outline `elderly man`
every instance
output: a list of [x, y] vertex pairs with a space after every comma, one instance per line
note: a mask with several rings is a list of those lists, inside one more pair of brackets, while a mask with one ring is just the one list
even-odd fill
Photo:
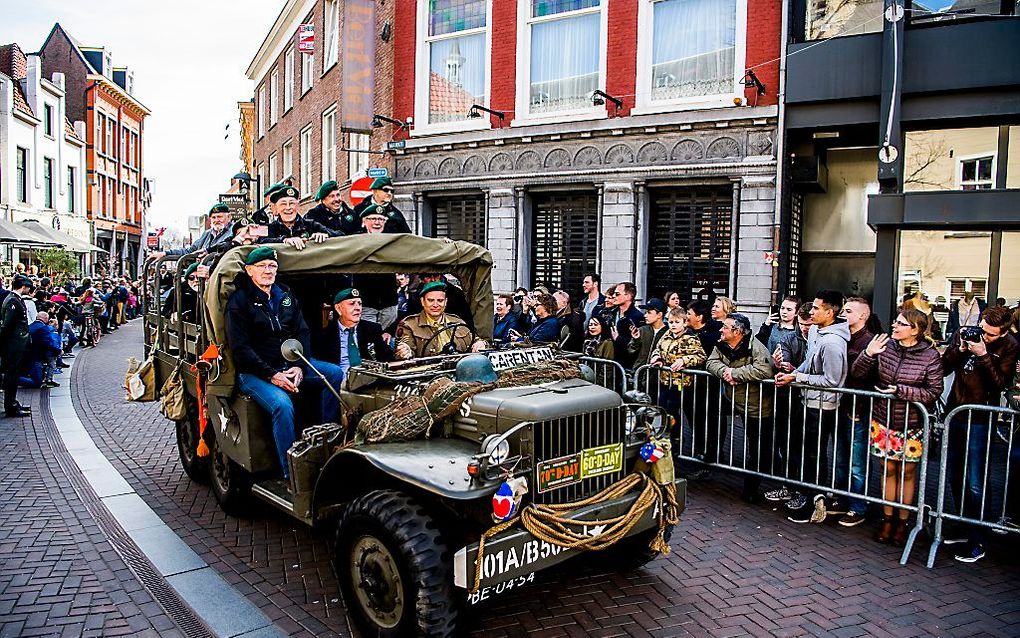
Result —
[[235, 231], [230, 209], [225, 204], [217, 203], [212, 206], [209, 211], [210, 228], [203, 232], [195, 242], [188, 246], [181, 248], [168, 250], [164, 252], [155, 252], [151, 255], [155, 260], [167, 255], [174, 256], [180, 256], [196, 252], [208, 252], [222, 244], [230, 243]]
[[14, 276], [10, 293], [4, 299], [0, 312], [0, 355], [2, 362], [5, 417], [20, 417], [30, 415], [30, 410], [17, 402], [17, 394], [19, 375], [25, 353], [30, 341], [28, 313], [23, 297], [32, 288], [32, 281], [26, 276], [19, 273]]
[[[301, 342], [305, 352], [310, 352], [309, 331], [297, 300], [286, 286], [276, 283], [278, 260], [276, 251], [270, 247], [260, 246], [251, 251], [245, 259], [245, 276], [237, 277], [237, 288], [228, 299], [226, 315], [227, 341], [238, 375], [238, 387], [271, 415], [274, 437], [284, 478], [288, 477], [287, 452], [296, 438], [294, 396], [301, 390], [320, 398], [323, 422], [337, 421], [340, 403], [332, 392], [323, 387], [322, 381], [315, 373], [284, 359], [281, 352], [281, 343], [292, 338]], [[338, 365], [313, 359], [311, 364], [322, 373], [335, 389], [342, 381], [343, 373]]]
[[410, 233], [411, 231], [404, 216], [392, 203], [394, 191], [390, 177], [381, 177], [375, 179], [371, 186], [372, 195], [366, 198], [355, 207], [354, 212], [360, 215], [364, 209], [373, 204], [381, 208], [381, 212], [386, 219], [384, 232], [391, 233]]
[[[397, 320], [398, 286], [395, 274], [358, 274], [353, 277], [354, 286], [361, 291], [365, 318], [382, 326], [388, 341]], [[386, 232], [387, 218], [382, 207], [372, 204], [361, 208], [359, 213], [362, 226], [358, 231], [359, 234], [377, 234]]]
[[315, 195], [315, 200], [320, 202], [305, 214], [304, 219], [308, 221], [314, 221], [325, 227], [339, 236], [357, 233], [357, 216], [342, 199], [340, 188], [336, 180], [329, 180], [322, 184]]
[[322, 345], [317, 353], [321, 359], [337, 363], [345, 376], [349, 368], [359, 366], [365, 360], [382, 361], [386, 362], [394, 360], [393, 351], [384, 339], [382, 327], [377, 323], [363, 318], [363, 303], [360, 291], [356, 288], [347, 288], [338, 292], [334, 298], [333, 311], [332, 316], [324, 332]]
[[398, 324], [396, 355], [399, 359], [407, 359], [444, 354], [453, 349], [459, 352], [482, 350], [486, 345], [484, 340], [476, 339], [472, 342], [471, 331], [460, 317], [445, 312], [447, 304], [447, 284], [436, 281], [423, 286], [420, 293], [423, 309], [421, 313], [407, 317]]
[[285, 183], [280, 182], [270, 185], [263, 193], [264, 205], [253, 212], [252, 219], [253, 224], [268, 226], [273, 220], [273, 213], [272, 208], [271, 195], [278, 190], [287, 186]]
[[307, 242], [321, 243], [331, 236], [337, 236], [333, 232], [316, 222], [304, 219], [298, 213], [298, 190], [291, 186], [286, 186], [270, 194], [276, 220], [269, 224], [267, 236], [260, 239], [258, 243], [276, 243], [283, 242], [299, 250], [303, 250]]

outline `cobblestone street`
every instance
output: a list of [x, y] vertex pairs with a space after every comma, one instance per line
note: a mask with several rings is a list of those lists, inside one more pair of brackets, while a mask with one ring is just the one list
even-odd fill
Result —
[[[972, 566], [957, 563], [943, 550], [933, 571], [923, 567], [928, 542], [920, 540], [907, 567], [898, 565], [898, 550], [872, 543], [870, 525], [845, 530], [834, 525], [793, 525], [767, 507], [745, 505], [728, 479], [691, 485], [687, 510], [672, 538], [673, 553], [630, 575], [602, 572], [594, 562], [568, 563], [558, 571], [538, 576], [532, 587], [513, 591], [479, 609], [469, 620], [474, 636], [800, 636], [1020, 636], [1020, 561], [1005, 543], [992, 544], [988, 558]], [[106, 337], [98, 348], [84, 352], [59, 380], [71, 389], [77, 414], [97, 445], [133, 489], [181, 539], [285, 633], [293, 635], [351, 635], [329, 560], [330, 530], [309, 530], [255, 503], [248, 518], [223, 515], [206, 487], [192, 483], [179, 467], [173, 431], [154, 404], [126, 403], [120, 386], [127, 356], [141, 356], [140, 321]], [[0, 421], [0, 472], [4, 497], [0, 507], [0, 635], [181, 635], [173, 626], [188, 614], [168, 613], [125, 562], [123, 541], [110, 542], [108, 525], [99, 525], [104, 507], [87, 488], [47, 415], [47, 393], [25, 392], [35, 410], [31, 419]]]

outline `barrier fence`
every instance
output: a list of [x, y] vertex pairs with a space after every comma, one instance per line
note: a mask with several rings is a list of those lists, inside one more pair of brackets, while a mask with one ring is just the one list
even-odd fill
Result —
[[892, 509], [891, 515], [913, 517], [899, 562], [906, 564], [920, 532], [930, 523], [934, 530], [927, 566], [932, 567], [946, 521], [1008, 533], [1020, 533], [1020, 529], [1009, 524], [1007, 514], [1020, 508], [1020, 487], [1013, 485], [1020, 460], [1020, 435], [1020, 411], [977, 405], [960, 406], [939, 420], [922, 403], [902, 400], [881, 392], [836, 388], [819, 388], [798, 384], [780, 387], [771, 379], [746, 381], [721, 379], [703, 370], [676, 370], [649, 365], [634, 370], [633, 387], [674, 416], [674, 454], [680, 459], [743, 474], [745, 492], [756, 492], [763, 479], [809, 496], [821, 493], [841, 500], [848, 510], [863, 515], [869, 503]]

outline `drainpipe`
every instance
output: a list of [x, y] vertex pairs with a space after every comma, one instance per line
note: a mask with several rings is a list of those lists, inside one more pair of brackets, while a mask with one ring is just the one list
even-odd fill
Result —
[[790, 259], [790, 255], [780, 255], [781, 243], [781, 229], [784, 195], [784, 184], [786, 167], [785, 156], [785, 107], [787, 57], [789, 39], [790, 7], [790, 0], [782, 0], [781, 9], [782, 13], [781, 24], [781, 46], [779, 66], [778, 110], [776, 151], [777, 165], [775, 190], [773, 244], [774, 256], [772, 274], [772, 304], [777, 304], [780, 297], [779, 285], [780, 281], [779, 259]]

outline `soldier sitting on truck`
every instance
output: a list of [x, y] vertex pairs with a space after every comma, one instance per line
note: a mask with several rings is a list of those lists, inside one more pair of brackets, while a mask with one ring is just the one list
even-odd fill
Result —
[[447, 285], [439, 281], [434, 281], [423, 286], [420, 293], [423, 311], [407, 317], [398, 324], [396, 355], [398, 359], [407, 359], [451, 353], [454, 348], [457, 352], [480, 351], [486, 347], [486, 341], [475, 337], [463, 319], [455, 315], [446, 313], [447, 297]]
[[292, 246], [298, 250], [303, 250], [307, 242], [321, 243], [330, 237], [341, 236], [338, 232], [332, 231], [318, 223], [301, 217], [298, 212], [298, 190], [292, 186], [286, 186], [270, 194], [276, 220], [268, 225], [267, 236], [260, 239], [258, 243], [277, 243], [282, 242]]
[[[320, 378], [313, 373], [307, 375], [304, 367], [292, 364], [285, 360], [281, 352], [282, 343], [291, 337], [301, 342], [305, 352], [310, 352], [309, 331], [297, 300], [286, 286], [276, 283], [278, 260], [276, 250], [262, 246], [250, 251], [245, 260], [245, 273], [236, 278], [237, 289], [229, 296], [226, 310], [227, 340], [238, 375], [238, 389], [249, 396], [272, 416], [273, 433], [284, 478], [289, 476], [286, 453], [296, 439], [295, 409], [292, 399], [300, 390], [309, 390], [321, 398], [322, 422], [336, 421], [339, 411], [339, 402], [333, 393], [326, 390]], [[340, 366], [311, 358], [311, 363], [336, 388], [342, 380], [343, 374]]]
[[360, 292], [357, 288], [345, 288], [337, 293], [334, 298], [333, 315], [326, 327], [323, 334], [321, 347], [316, 350], [319, 358], [339, 365], [344, 375], [350, 367], [359, 366], [363, 360], [371, 360], [387, 362], [394, 360], [393, 351], [383, 338], [382, 328], [378, 323], [362, 318], [363, 303]]

